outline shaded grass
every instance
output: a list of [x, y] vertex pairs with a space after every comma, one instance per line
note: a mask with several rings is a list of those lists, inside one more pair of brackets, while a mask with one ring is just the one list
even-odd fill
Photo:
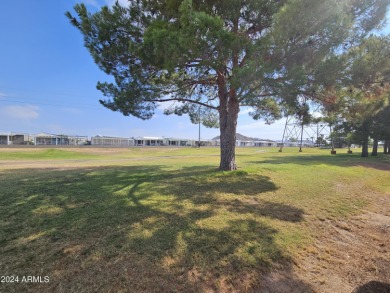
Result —
[[[381, 157], [364, 161], [364, 167], [356, 156], [330, 156], [325, 151], [311, 150], [299, 155], [290, 150], [278, 155], [275, 149], [266, 149], [264, 153], [257, 153], [255, 149], [239, 149], [237, 159], [241, 168], [235, 172], [219, 172], [215, 169], [218, 159], [207, 155], [215, 153], [215, 149], [184, 149], [180, 154], [188, 159], [157, 158], [152, 161], [135, 161], [126, 166], [109, 166], [97, 168], [81, 168], [74, 170], [28, 170], [6, 171], [0, 175], [0, 270], [3, 275], [50, 275], [50, 284], [1, 284], [7, 292], [41, 291], [74, 292], [120, 291], [159, 292], [200, 292], [209, 289], [225, 291], [255, 289], [263, 272], [276, 264], [289, 265], [304, 246], [311, 242], [316, 233], [305, 223], [330, 218], [346, 217], [359, 211], [369, 203], [367, 193], [390, 191], [386, 170], [374, 167], [379, 163], [386, 167], [388, 163]], [[205, 154], [203, 158], [189, 158], [194, 155]], [[135, 152], [149, 153], [143, 149]]]

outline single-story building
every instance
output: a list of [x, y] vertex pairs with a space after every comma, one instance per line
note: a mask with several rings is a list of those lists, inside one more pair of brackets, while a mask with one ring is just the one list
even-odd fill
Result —
[[[270, 140], [262, 140], [257, 138], [247, 137], [238, 133], [236, 135], [236, 146], [239, 147], [256, 147], [254, 146], [261, 147], [276, 147], [277, 145], [278, 144], [274, 141]], [[213, 146], [220, 146], [220, 137], [218, 136], [210, 140], [213, 142]]]
[[192, 140], [184, 139], [170, 138], [166, 138], [165, 140], [167, 145], [172, 146], [193, 146], [193, 142]]
[[35, 145], [69, 145], [69, 139], [67, 135], [60, 135], [44, 133], [39, 133], [34, 136], [34, 141]]
[[27, 134], [19, 133], [14, 133], [10, 132], [12, 133], [0, 133], [0, 145], [25, 145], [31, 143], [32, 143], [32, 137]]
[[134, 144], [134, 139], [129, 138], [117, 137], [111, 137], [105, 136], [97, 135], [93, 137], [91, 137], [91, 145], [102, 146], [124, 146], [122, 147], [129, 146], [133, 146]]
[[138, 137], [134, 138], [134, 145], [137, 146], [191, 146], [193, 145], [192, 140], [184, 139], [173, 138], [157, 137]]
[[137, 146], [162, 146], [167, 145], [167, 143], [164, 138], [165, 137], [137, 137], [135, 138], [134, 139], [134, 145]]
[[9, 134], [0, 133], [0, 145], [9, 145], [10, 139]]
[[[206, 147], [217, 146], [217, 142], [213, 140], [209, 140], [201, 139], [200, 142], [200, 146], [202, 147]], [[191, 146], [195, 147], [199, 147], [199, 140], [191, 140], [193, 141], [189, 141], [191, 142]]]
[[254, 141], [254, 146], [261, 147], [275, 147], [277, 146], [277, 142], [269, 140], [258, 140]]
[[83, 145], [87, 144], [88, 140], [88, 137], [86, 136], [79, 136], [73, 135], [75, 136], [68, 136], [69, 141], [69, 145]]
[[[277, 144], [278, 147], [284, 146], [282, 147], [299, 147], [301, 146], [301, 142], [299, 139], [298, 141], [294, 140], [294, 141], [287, 140], [283, 142], [282, 141], [278, 141]], [[315, 144], [312, 140], [306, 139], [307, 140], [302, 140], [302, 147], [314, 147], [315, 145]]]
[[250, 147], [255, 145], [254, 141], [252, 140], [236, 140], [236, 146], [241, 147]]

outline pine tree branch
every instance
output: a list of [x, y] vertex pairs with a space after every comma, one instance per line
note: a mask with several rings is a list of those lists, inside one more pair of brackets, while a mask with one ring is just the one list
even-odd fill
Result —
[[181, 98], [171, 98], [167, 99], [153, 99], [148, 101], [153, 102], [166, 102], [173, 101], [184, 102], [188, 102], [200, 105], [211, 109], [218, 110], [218, 107], [213, 106], [197, 101], [189, 99]]

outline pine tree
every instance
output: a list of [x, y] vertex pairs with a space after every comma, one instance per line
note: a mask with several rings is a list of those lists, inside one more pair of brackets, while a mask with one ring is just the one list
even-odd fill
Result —
[[221, 146], [220, 170], [236, 170], [235, 147], [237, 120], [241, 105], [254, 108], [251, 114], [254, 119], [265, 119], [270, 122], [279, 117], [281, 107], [296, 104], [298, 95], [304, 95], [308, 98], [316, 98], [313, 79], [319, 76], [318, 69], [323, 62], [345, 50], [345, 45], [356, 46], [369, 32], [382, 24], [390, 0], [280, 0], [276, 1], [260, 0], [168, 0], [164, 1], [130, 0], [128, 7], [121, 7], [117, 2], [112, 8], [104, 7], [96, 13], [89, 13], [84, 4], [75, 5], [76, 17], [67, 12], [72, 24], [79, 29], [84, 36], [84, 42], [99, 68], [115, 78], [115, 83], [99, 82], [97, 87], [108, 99], [100, 101], [104, 106], [112, 110], [144, 119], [150, 119], [159, 103], [176, 100], [180, 105], [168, 113], [194, 115], [200, 106], [215, 113], [219, 119]]
[[362, 157], [368, 157], [368, 145], [370, 136], [374, 141], [374, 147], [372, 155], [376, 156], [379, 137], [380, 134], [383, 130], [380, 113], [384, 111], [389, 102], [388, 98], [390, 91], [390, 49], [390, 36], [371, 36], [364, 39], [360, 45], [349, 49], [346, 53], [337, 57], [339, 63], [346, 64], [340, 66], [346, 68], [332, 75], [334, 81], [324, 90], [321, 94], [324, 101], [328, 100], [332, 101], [324, 106], [332, 116], [337, 115], [341, 117], [339, 128], [346, 130], [352, 130], [355, 137], [358, 137], [362, 146]]

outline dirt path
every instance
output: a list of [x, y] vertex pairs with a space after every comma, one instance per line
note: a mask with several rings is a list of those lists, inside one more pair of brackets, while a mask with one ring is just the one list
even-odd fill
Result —
[[[321, 231], [321, 235], [312, 246], [308, 248], [295, 265], [292, 272], [281, 271], [272, 273], [265, 286], [269, 288], [269, 292], [277, 293], [286, 292], [286, 284], [293, 282], [297, 287], [291, 287], [289, 292], [345, 293], [353, 292], [364, 293], [390, 293], [390, 194], [378, 196], [379, 200], [374, 203], [362, 214], [354, 216], [344, 220], [316, 222], [311, 228]], [[285, 277], [284, 283], [279, 281]], [[300, 281], [293, 281], [294, 277]]]

